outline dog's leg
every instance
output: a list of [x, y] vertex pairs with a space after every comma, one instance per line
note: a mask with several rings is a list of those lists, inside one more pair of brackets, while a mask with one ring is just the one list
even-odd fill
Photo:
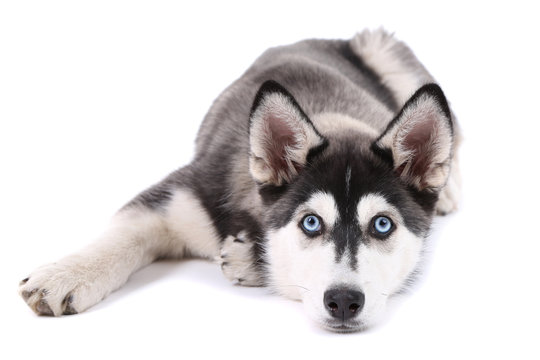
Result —
[[153, 261], [157, 253], [156, 244], [159, 239], [168, 235], [162, 218], [159, 214], [147, 209], [132, 208], [120, 211], [113, 219], [109, 230], [93, 244], [78, 253], [66, 257], [55, 263], [43, 266], [34, 271], [30, 276], [21, 282], [20, 294], [32, 309], [39, 315], [54, 315], [71, 314], [83, 311], [98, 302], [107, 295], [125, 283], [131, 273]]
[[255, 243], [248, 238], [246, 232], [241, 232], [235, 236], [231, 235], [226, 238], [223, 243], [221, 248], [220, 255], [215, 260], [221, 267], [222, 271], [226, 278], [236, 284], [244, 286], [262, 286], [263, 284], [259, 269], [256, 263], [254, 247]]
[[39, 315], [52, 315], [57, 316], [81, 312], [100, 301], [104, 297], [124, 284], [133, 272], [161, 257], [181, 257], [186, 252], [194, 256], [213, 258], [219, 254], [219, 240], [209, 218], [196, 197], [189, 190], [176, 190], [167, 193], [166, 204], [159, 208], [139, 201], [125, 207], [115, 216], [109, 229], [102, 237], [82, 251], [64, 258], [57, 262], [38, 269], [20, 283], [20, 294], [31, 308]]

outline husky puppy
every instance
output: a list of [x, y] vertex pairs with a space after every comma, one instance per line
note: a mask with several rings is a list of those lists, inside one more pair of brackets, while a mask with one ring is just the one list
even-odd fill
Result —
[[324, 327], [336, 331], [355, 331], [369, 326], [385, 308], [388, 297], [404, 289], [417, 269], [433, 216], [450, 212], [456, 208], [459, 186], [455, 149], [459, 137], [453, 115], [440, 88], [407, 46], [382, 30], [362, 32], [349, 41], [310, 40], [268, 50], [235, 82], [218, 97], [204, 120], [196, 140], [196, 155], [192, 162], [137, 196], [116, 214], [109, 229], [95, 242], [80, 252], [39, 268], [20, 283], [20, 295], [37, 314], [57, 316], [82, 312], [124, 284], [132, 273], [160, 258], [196, 257], [217, 260], [227, 278], [240, 285], [265, 286], [286, 297], [303, 301], [309, 315]]

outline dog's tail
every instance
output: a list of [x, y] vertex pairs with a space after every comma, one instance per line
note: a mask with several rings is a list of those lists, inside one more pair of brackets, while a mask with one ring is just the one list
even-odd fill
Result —
[[365, 65], [377, 74], [384, 85], [392, 91], [395, 100], [400, 108], [418, 88], [425, 84], [435, 82], [433, 78], [406, 44], [398, 40], [384, 29], [380, 28], [373, 31], [369, 30], [365, 30], [351, 39], [350, 44], [351, 48], [355, 54], [361, 58]]

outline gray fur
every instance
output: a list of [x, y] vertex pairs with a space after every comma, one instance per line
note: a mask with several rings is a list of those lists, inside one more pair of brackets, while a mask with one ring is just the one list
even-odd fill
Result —
[[[390, 149], [373, 145], [404, 106], [406, 97], [433, 79], [407, 46], [382, 31], [361, 33], [349, 41], [335, 40], [308, 40], [268, 50], [236, 81], [217, 98], [203, 121], [196, 140], [196, 156], [190, 164], [172, 173], [161, 182], [140, 194], [123, 208], [117, 216], [119, 225], [108, 236], [122, 238], [121, 251], [104, 241], [89, 251], [44, 268], [21, 282], [21, 295], [38, 314], [55, 315], [81, 312], [121, 285], [132, 272], [158, 258], [187, 256], [216, 257], [227, 277], [244, 285], [269, 285], [266, 277], [269, 264], [263, 251], [267, 233], [289, 224], [296, 208], [317, 190], [331, 194], [336, 201], [340, 218], [331, 232], [336, 251], [336, 262], [340, 262], [345, 255], [352, 256], [351, 269], [357, 269], [356, 257], [361, 243], [369, 245], [372, 238], [356, 220], [356, 208], [364, 195], [384, 193], [387, 202], [399, 210], [406, 226], [416, 236], [423, 238], [428, 232], [440, 189], [414, 189], [403, 183], [393, 172]], [[284, 88], [282, 95], [289, 98], [289, 106], [295, 108], [308, 126], [312, 126], [323, 141], [309, 152], [298, 167], [300, 175], [285, 184], [258, 184], [250, 171], [250, 125], [262, 84], [267, 84], [270, 79]], [[98, 271], [86, 275], [99, 286], [79, 286], [83, 282], [76, 278], [82, 260]], [[184, 229], [181, 217], [193, 216], [202, 208], [196, 236], [185, 240], [175, 238], [185, 234], [198, 219], [190, 218]], [[320, 117], [338, 113], [343, 124], [329, 123]], [[180, 192], [181, 198], [194, 203], [183, 212], [182, 204], [174, 203]], [[445, 210], [454, 207], [452, 194], [446, 194]], [[395, 68], [403, 72], [402, 77], [395, 81]], [[115, 266], [117, 273], [113, 275], [107, 266]], [[65, 283], [73, 284], [65, 294]], [[447, 101], [438, 99], [443, 109]], [[122, 251], [133, 251], [127, 257]], [[87, 296], [88, 301], [81, 301], [81, 296]], [[52, 282], [50, 274], [58, 274]]]
[[[195, 190], [210, 213], [214, 213], [219, 232], [223, 237], [245, 230], [231, 225], [239, 212], [253, 219], [263, 219], [264, 213], [260, 199], [253, 199], [254, 194], [258, 194], [258, 187], [249, 174], [248, 165], [249, 144], [248, 139], [248, 123], [252, 102], [261, 84], [268, 80], [273, 80], [279, 83], [291, 93], [308, 117], [325, 112], [333, 112], [348, 115], [365, 123], [382, 133], [402, 105], [386, 85], [382, 83], [376, 69], [368, 68], [360, 57], [353, 58], [360, 39], [367, 34], [363, 32], [349, 41], [337, 40], [306, 40], [290, 45], [270, 49], [260, 56], [246, 72], [217, 98], [203, 121], [196, 140], [196, 156], [191, 164], [173, 173], [161, 183], [141, 194], [132, 202], [153, 207], [162, 202], [166, 204], [170, 188], [186, 186]], [[405, 44], [393, 39], [392, 55], [400, 60], [406, 69], [417, 78], [419, 85], [434, 80]], [[417, 89], [410, 88], [410, 94]]]

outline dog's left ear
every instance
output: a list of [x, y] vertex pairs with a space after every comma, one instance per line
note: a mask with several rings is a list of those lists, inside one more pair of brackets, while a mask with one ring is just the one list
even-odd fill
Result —
[[306, 164], [309, 152], [324, 145], [326, 141], [317, 131], [307, 116], [290, 93], [275, 81], [267, 81], [261, 87], [256, 97], [251, 111], [249, 127], [250, 157], [249, 165], [252, 177], [259, 183], [279, 186], [292, 181]]
[[397, 173], [406, 183], [415, 187], [419, 190], [429, 189], [438, 190], [445, 185], [449, 174], [453, 140], [453, 127], [450, 110], [445, 97], [439, 86], [435, 84], [429, 84], [420, 88], [406, 103], [400, 112], [372, 147], [375, 152], [392, 162], [394, 168]]

